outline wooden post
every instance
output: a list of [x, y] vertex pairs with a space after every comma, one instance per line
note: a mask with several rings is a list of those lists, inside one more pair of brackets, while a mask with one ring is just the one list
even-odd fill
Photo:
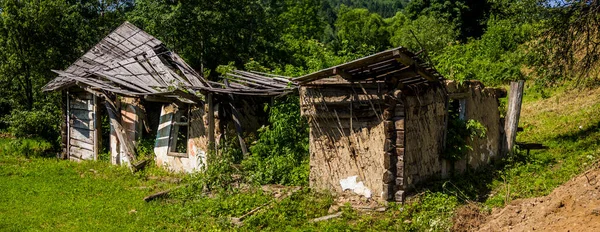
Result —
[[524, 80], [520, 80], [516, 82], [511, 82], [509, 95], [508, 102], [508, 107], [505, 122], [505, 134], [506, 138], [505, 145], [505, 154], [511, 154], [515, 145], [518, 126], [522, 102], [524, 87]]
[[66, 108], [66, 132], [67, 138], [65, 142], [66, 142], [66, 148], [65, 159], [70, 159], [70, 149], [71, 129], [71, 113], [70, 98], [70, 94], [68, 90], [66, 92], [66, 99], [67, 103]]
[[[236, 130], [240, 146], [244, 157], [246, 157], [248, 153], [248, 151], [243, 138], [243, 132], [240, 121], [239, 120], [240, 116], [238, 111], [233, 104], [234, 100], [234, 98], [233, 94], [229, 94], [229, 105], [232, 111], [232, 117]], [[229, 83], [226, 78], [224, 81], [225, 85], [229, 88], [230, 87]]]
[[208, 135], [209, 149], [211, 150], [215, 150], [215, 128], [214, 111], [213, 96], [212, 92], [207, 94], [208, 112]]
[[60, 154], [58, 158], [63, 159], [67, 159], [68, 157], [68, 151], [69, 147], [68, 142], [68, 123], [69, 125], [68, 118], [68, 103], [69, 105], [68, 97], [68, 93], [66, 90], [62, 90], [64, 91], [61, 91], [61, 149], [62, 149]]
[[99, 138], [101, 136], [99, 128], [100, 129], [101, 128], [99, 125], [100, 123], [98, 111], [98, 102], [97, 96], [93, 94], [92, 96], [93, 100], [92, 99], [93, 109], [93, 119], [92, 119], [94, 131], [93, 134], [94, 138], [93, 139], [94, 146], [93, 147], [94, 151], [93, 152], [93, 160], [98, 160], [98, 155], [99, 151], [101, 142]]

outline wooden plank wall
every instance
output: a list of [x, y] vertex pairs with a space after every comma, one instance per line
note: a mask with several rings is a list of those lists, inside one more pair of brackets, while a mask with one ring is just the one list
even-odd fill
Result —
[[68, 99], [69, 133], [68, 145], [69, 159], [78, 161], [85, 160], [95, 160], [97, 157], [97, 138], [95, 104], [97, 104], [96, 99], [91, 93], [79, 89], [71, 88], [68, 93]]

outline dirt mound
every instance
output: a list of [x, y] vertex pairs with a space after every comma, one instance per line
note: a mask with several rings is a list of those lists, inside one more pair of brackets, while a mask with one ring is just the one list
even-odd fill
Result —
[[556, 189], [549, 196], [512, 201], [509, 205], [502, 209], [495, 209], [484, 224], [479, 227], [479, 231], [600, 231], [600, 168], [595, 168], [572, 179]]
[[480, 209], [479, 205], [473, 203], [469, 203], [463, 206], [462, 206], [457, 209], [453, 220], [454, 222], [451, 231], [455, 231], [459, 232], [466, 231], [473, 231], [477, 229], [486, 219], [486, 215]]

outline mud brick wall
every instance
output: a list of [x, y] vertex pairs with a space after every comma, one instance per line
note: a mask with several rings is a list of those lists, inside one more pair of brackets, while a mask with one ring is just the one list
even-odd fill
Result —
[[356, 176], [356, 182], [362, 183], [375, 199], [387, 200], [389, 192], [385, 187], [384, 182], [392, 182], [384, 178], [395, 180], [393, 173], [388, 173], [390, 166], [390, 156], [386, 154], [390, 145], [386, 145], [387, 131], [383, 120], [384, 110], [388, 108], [380, 86], [363, 84], [364, 90], [359, 86], [341, 85], [322, 87], [300, 87], [300, 93], [302, 113], [309, 121], [310, 129], [310, 172], [309, 183], [312, 188], [327, 190], [338, 193], [343, 192], [340, 181], [349, 178]]
[[423, 90], [415, 91], [410, 94], [405, 94], [405, 143], [403, 165], [404, 163], [404, 188], [408, 190], [412, 188], [416, 184], [432, 178], [440, 176], [442, 169], [442, 164], [440, 156], [443, 151], [445, 132], [446, 134], [446, 119], [447, 115], [446, 104], [447, 96], [441, 87], [432, 86]]

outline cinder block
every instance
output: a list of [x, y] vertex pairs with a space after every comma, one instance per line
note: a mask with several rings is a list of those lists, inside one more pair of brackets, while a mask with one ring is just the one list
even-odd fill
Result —
[[384, 155], [383, 159], [382, 157], [382, 167], [387, 170], [393, 171], [393, 173], [396, 169], [396, 164], [398, 159], [394, 152], [387, 152]]
[[404, 173], [404, 165], [398, 165], [398, 163], [396, 163], [396, 174], [397, 178], [399, 177], [403, 177]]
[[395, 195], [394, 186], [393, 184], [383, 184], [382, 189], [382, 196], [381, 196], [383, 199], [388, 201], [393, 200], [395, 199]]
[[396, 145], [397, 147], [401, 147], [403, 148], [405, 143], [404, 132], [405, 131], [398, 131], [396, 134]]
[[394, 121], [386, 120], [384, 122], [384, 130], [387, 131], [391, 131], [395, 130], [395, 126], [394, 128], [395, 123]]
[[395, 183], [398, 187], [399, 186], [403, 187], [404, 185], [404, 179], [402, 177], [398, 177], [395, 179]]
[[386, 138], [389, 139], [395, 139], [396, 137], [397, 131], [391, 130], [386, 130], [385, 133]]
[[393, 151], [396, 147], [395, 144], [395, 140], [390, 139], [386, 139], [384, 145], [384, 151], [389, 152]]
[[386, 152], [383, 157], [382, 160], [382, 167], [385, 169], [389, 169], [391, 167], [392, 163], [392, 157], [396, 155], [390, 152]]

